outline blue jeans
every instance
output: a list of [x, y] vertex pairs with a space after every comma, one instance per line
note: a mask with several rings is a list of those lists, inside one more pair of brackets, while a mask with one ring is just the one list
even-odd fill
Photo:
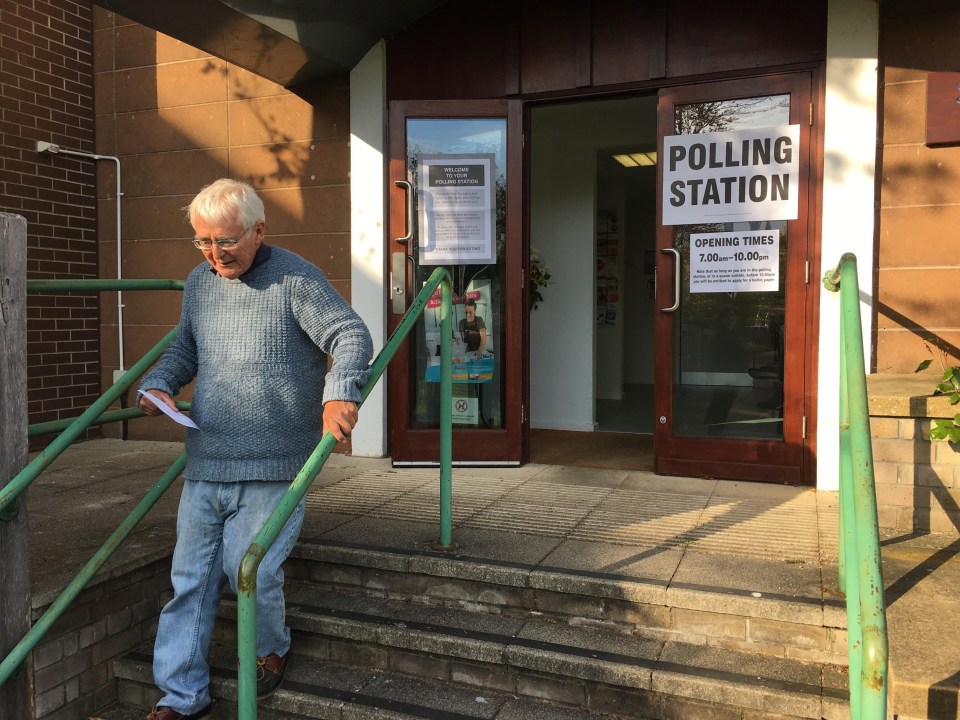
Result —
[[[164, 695], [158, 703], [186, 715], [198, 711], [210, 703], [207, 655], [222, 590], [228, 582], [235, 594], [240, 562], [252, 542], [289, 486], [286, 482], [207, 482], [185, 481], [178, 510], [177, 537], [171, 572], [174, 596], [161, 612], [154, 652], [154, 680]], [[292, 550], [302, 526], [305, 502], [301, 501], [259, 566], [257, 578], [257, 655], [261, 657], [271, 654], [286, 655], [290, 646], [290, 632], [285, 623], [282, 564]]]

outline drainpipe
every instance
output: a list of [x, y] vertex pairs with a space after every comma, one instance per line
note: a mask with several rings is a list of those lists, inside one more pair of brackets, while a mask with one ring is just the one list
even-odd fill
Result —
[[[40, 153], [60, 154], [86, 158], [97, 161], [102, 160], [108, 160], [116, 163], [116, 245], [117, 267], [117, 280], [122, 279], [121, 230], [121, 173], [119, 157], [82, 152], [63, 148], [55, 144], [37, 140], [36, 151]], [[119, 372], [114, 376], [115, 381], [126, 372], [124, 354], [123, 327], [123, 310], [122, 291], [117, 291], [118, 314], [118, 330]]]

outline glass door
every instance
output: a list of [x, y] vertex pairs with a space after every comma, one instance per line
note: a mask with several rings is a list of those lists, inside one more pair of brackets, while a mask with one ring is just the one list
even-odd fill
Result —
[[805, 74], [685, 87], [662, 92], [660, 99], [660, 196], [657, 263], [655, 449], [657, 472], [776, 482], [803, 483], [805, 428], [804, 389], [808, 380], [803, 359], [806, 346], [806, 315], [810, 142], [810, 78]]
[[[521, 178], [519, 128], [511, 114], [519, 105], [505, 101], [416, 102], [392, 102], [390, 113], [390, 196], [391, 330], [437, 266], [446, 266], [453, 279], [453, 459], [460, 464], [517, 464], [521, 461], [523, 428], [522, 351], [526, 313], [522, 302], [523, 260], [519, 204]], [[390, 452], [395, 464], [435, 464], [439, 458], [439, 290], [390, 368], [388, 376]]]

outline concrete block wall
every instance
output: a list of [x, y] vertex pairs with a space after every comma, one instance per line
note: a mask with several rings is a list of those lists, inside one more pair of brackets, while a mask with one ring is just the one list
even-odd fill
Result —
[[[248, 180], [260, 192], [266, 208], [266, 242], [295, 252], [322, 268], [338, 292], [350, 299], [349, 76], [335, 79], [305, 99], [247, 70], [102, 8], [94, 7], [94, 75], [97, 152], [119, 157], [122, 175], [122, 261], [124, 278], [184, 278], [203, 258], [190, 241], [192, 234], [183, 209], [203, 186], [223, 176]], [[124, 355], [127, 370], [180, 320], [180, 292], [124, 292]], [[98, 181], [100, 273], [104, 277], [116, 277], [117, 251], [115, 165], [101, 166]], [[103, 352], [102, 383], [109, 384], [119, 359], [118, 311], [114, 294], [105, 294], [100, 329]], [[173, 423], [148, 419], [129, 423], [129, 439], [181, 440], [183, 431]], [[115, 437], [120, 429], [116, 425], [104, 427], [103, 434]]]
[[[112, 661], [154, 637], [160, 610], [172, 595], [170, 579], [170, 561], [168, 557], [103, 581], [84, 590], [65, 613], [54, 625], [34, 652], [34, 682], [37, 720], [74, 720], [87, 717], [117, 700], [117, 687], [113, 673]], [[50, 597], [34, 603], [33, 622], [37, 621], [56, 597]]]
[[[0, 5], [0, 211], [19, 214], [27, 219], [28, 279], [97, 277], [97, 224], [94, 162], [82, 158], [36, 153], [38, 140], [83, 152], [94, 152], [93, 33], [91, 4], [69, 0], [1, 0]], [[30, 424], [77, 416], [99, 396], [99, 304], [97, 295], [31, 295], [28, 299], [28, 408]]]
[[933, 386], [928, 376], [900, 375], [868, 376], [871, 435], [880, 528], [906, 533], [925, 532], [960, 534], [960, 449], [944, 441], [931, 441], [929, 433], [935, 419], [953, 417], [959, 409], [950, 405], [946, 398], [929, 396]]

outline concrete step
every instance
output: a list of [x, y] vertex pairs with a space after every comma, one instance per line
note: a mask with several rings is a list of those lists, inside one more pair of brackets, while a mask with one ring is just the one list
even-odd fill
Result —
[[[530, 612], [526, 616], [483, 613], [461, 608], [425, 606], [398, 599], [373, 597], [294, 581], [288, 588], [287, 620], [295, 634], [295, 652], [320, 659], [405, 673], [425, 680], [438, 680], [476, 688], [479, 692], [495, 691], [548, 699], [575, 707], [584, 705], [598, 711], [617, 711], [606, 702], [612, 696], [627, 706], [701, 704], [731, 713], [751, 711], [807, 718], [846, 718], [846, 671], [836, 666], [787, 658], [766, 657], [730, 649], [645, 637], [590, 624], [564, 623]], [[218, 639], [227, 646], [235, 646], [236, 602], [227, 599], [222, 606], [224, 621], [218, 629]]]
[[[591, 711], [584, 707], [570, 707], [539, 698], [521, 697], [501, 691], [484, 691], [435, 680], [424, 680], [385, 670], [355, 667], [295, 654], [291, 659], [283, 685], [273, 696], [258, 703], [258, 720], [303, 720], [307, 719], [368, 720], [611, 720], [628, 717], [632, 720], [656, 720], [665, 716], [657, 709], [653, 715], [622, 715]], [[160, 696], [152, 684], [149, 652], [131, 654], [115, 663], [121, 705], [103, 716], [103, 720], [131, 720], [144, 715]], [[233, 720], [237, 717], [235, 664], [230, 665], [231, 654], [221, 646], [212, 651], [211, 686], [215, 706], [209, 720]]]
[[[745, 653], [845, 666], [848, 660], [845, 609], [843, 599], [820, 595], [815, 597], [789, 592], [789, 582], [783, 582], [784, 592], [771, 592], [767, 581], [764, 591], [751, 590], [749, 582], [730, 586], [701, 584], [558, 567], [477, 558], [455, 552], [424, 549], [409, 550], [309, 539], [299, 542], [286, 566], [288, 579], [309, 582], [332, 593], [344, 591], [405, 600], [418, 605], [469, 609], [477, 613], [524, 616], [534, 613], [564, 624], [589, 625], [657, 640], [709, 646]], [[750, 560], [737, 559], [737, 570], [749, 577]]]
[[[259, 720], [306, 718], [371, 718], [451, 720], [615, 720], [786, 720], [796, 718], [847, 718], [845, 712], [833, 698], [821, 701], [819, 687], [759, 675], [751, 688], [748, 673], [761, 672], [759, 667], [742, 667], [727, 671], [704, 667], [708, 661], [697, 652], [686, 656], [676, 648], [652, 667], [639, 667], [618, 647], [604, 652], [542, 640], [516, 644], [511, 654], [516, 665], [492, 665], [462, 660], [447, 666], [434, 656], [431, 671], [416, 676], [411, 670], [422, 671], [429, 663], [421, 660], [411, 665], [409, 651], [383, 653], [382, 661], [389, 667], [370, 667], [371, 650], [362, 643], [331, 650], [340, 661], [300, 653], [319, 649], [316, 638], [297, 629], [294, 648], [284, 685], [274, 696], [259, 702]], [[127, 708], [149, 709], [160, 696], [152, 684], [151, 655], [146, 651], [133, 653], [115, 663], [119, 697]], [[211, 652], [211, 692], [215, 699], [214, 720], [236, 717], [236, 655], [231, 645], [216, 645]], [[586, 681], [556, 674], [579, 669], [602, 679]], [[704, 696], [721, 694], [727, 702], [715, 702]], [[603, 677], [618, 684], [603, 683]]]

